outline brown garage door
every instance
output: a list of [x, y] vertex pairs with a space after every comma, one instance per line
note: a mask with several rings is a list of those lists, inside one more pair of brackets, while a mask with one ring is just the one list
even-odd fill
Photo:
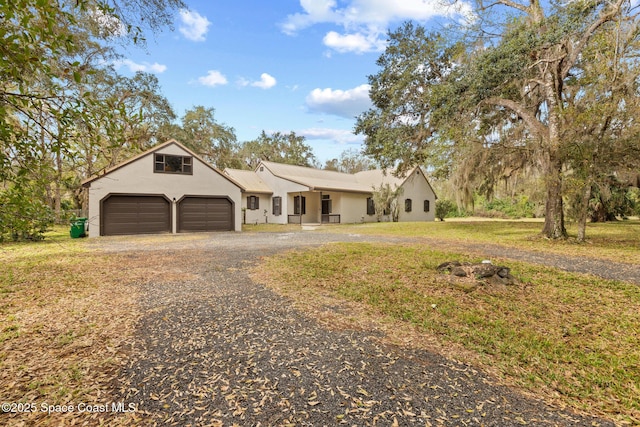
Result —
[[113, 235], [150, 234], [171, 232], [171, 206], [169, 200], [162, 196], [144, 195], [112, 195], [103, 200], [101, 212], [101, 234], [106, 236]]
[[215, 231], [230, 231], [234, 229], [233, 224], [233, 211], [232, 202], [225, 197], [199, 197], [189, 196], [184, 198], [179, 202], [178, 209], [178, 232]]

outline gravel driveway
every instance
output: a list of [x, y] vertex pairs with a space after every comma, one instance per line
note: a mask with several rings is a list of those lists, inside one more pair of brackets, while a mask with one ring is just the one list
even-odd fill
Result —
[[[293, 309], [286, 299], [250, 279], [249, 272], [262, 257], [284, 250], [317, 245], [332, 241], [397, 241], [401, 239], [310, 232], [290, 233], [229, 233], [194, 235], [97, 239], [95, 245], [98, 250], [130, 252], [154, 262], [154, 255], [161, 253], [164, 265], [158, 267], [175, 272], [164, 282], [142, 284], [141, 316], [130, 352], [130, 361], [119, 377], [119, 400], [136, 404], [143, 422], [160, 425], [321, 426], [342, 425], [459, 425], [494, 426], [533, 425], [588, 426], [613, 424], [606, 421], [551, 407], [540, 401], [499, 385], [488, 376], [468, 366], [427, 351], [410, 350], [383, 344], [376, 332], [328, 329]], [[173, 268], [165, 265], [169, 253]]]

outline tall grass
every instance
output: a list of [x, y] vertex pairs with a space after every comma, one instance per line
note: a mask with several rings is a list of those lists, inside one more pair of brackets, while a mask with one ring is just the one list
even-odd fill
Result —
[[348, 225], [324, 228], [335, 232], [414, 237], [432, 239], [443, 239], [448, 241], [464, 243], [497, 243], [502, 245], [549, 253], [556, 253], [576, 256], [595, 257], [632, 264], [640, 264], [640, 221], [636, 220], [621, 221], [610, 223], [596, 223], [588, 225], [586, 242], [578, 243], [575, 238], [576, 228], [571, 226], [568, 229], [570, 236], [568, 240], [552, 240], [541, 237], [542, 221], [528, 221], [460, 219], [450, 221], [441, 222], [389, 223], [375, 223]]
[[449, 277], [436, 272], [435, 268], [439, 263], [451, 260], [476, 261], [464, 255], [429, 249], [423, 245], [353, 244], [343, 243], [301, 252], [293, 252], [267, 260], [263, 267], [268, 273], [269, 281], [283, 287], [289, 295], [309, 300], [309, 292], [323, 293], [366, 306], [373, 312], [403, 324], [419, 328], [423, 334], [435, 337], [442, 346], [461, 345], [472, 355], [470, 361], [495, 370], [514, 384], [587, 412], [605, 414], [619, 420], [640, 423], [640, 286], [604, 280], [585, 275], [566, 273], [542, 266], [511, 262], [512, 272], [521, 279], [520, 285], [500, 290], [481, 287], [469, 294], [452, 285]]

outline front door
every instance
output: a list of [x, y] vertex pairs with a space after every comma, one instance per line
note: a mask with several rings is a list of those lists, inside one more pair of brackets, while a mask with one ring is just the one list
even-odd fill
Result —
[[327, 215], [331, 213], [331, 200], [329, 199], [323, 199], [322, 202], [322, 213], [323, 215]]

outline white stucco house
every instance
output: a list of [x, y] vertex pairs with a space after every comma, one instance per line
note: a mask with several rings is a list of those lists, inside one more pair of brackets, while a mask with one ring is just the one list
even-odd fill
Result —
[[169, 140], [114, 167], [97, 176], [84, 180], [83, 185], [89, 190], [89, 237], [97, 236], [208, 231], [241, 231], [241, 186], [227, 175], [210, 165], [177, 141]]
[[[242, 201], [242, 208], [246, 211], [246, 223], [276, 223], [281, 224], [292, 223], [296, 224], [313, 223], [353, 223], [378, 221], [372, 198], [374, 190], [387, 183], [394, 189], [401, 188], [399, 221], [433, 221], [435, 217], [435, 202], [437, 198], [422, 168], [416, 167], [403, 178], [394, 177], [390, 171], [373, 170], [350, 174], [305, 167], [262, 161], [253, 172], [233, 169], [225, 169], [225, 173], [241, 185], [245, 194]], [[382, 215], [383, 220], [390, 220], [389, 215]]]
[[243, 223], [248, 224], [266, 223], [270, 222], [273, 191], [261, 178], [258, 174], [250, 170], [225, 169], [225, 174], [230, 177], [241, 186], [243, 191], [242, 204], [241, 208], [242, 210]]
[[308, 223], [359, 223], [392, 220], [388, 215], [376, 215], [373, 200], [373, 191], [387, 182], [393, 189], [401, 187], [399, 221], [433, 221], [436, 196], [422, 169], [417, 166], [403, 178], [394, 177], [390, 171], [373, 170], [350, 174], [263, 161], [252, 171], [232, 169], [221, 171], [206, 162], [176, 140], [170, 140], [82, 182], [89, 192], [89, 236], [220, 231], [241, 231], [243, 223], [303, 224]]

